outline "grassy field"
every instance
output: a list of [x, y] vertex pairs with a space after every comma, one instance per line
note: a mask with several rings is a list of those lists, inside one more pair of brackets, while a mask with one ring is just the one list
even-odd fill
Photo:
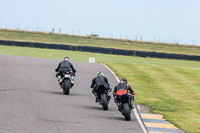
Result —
[[66, 44], [70, 45], [89, 46], [101, 47], [112, 48], [125, 49], [132, 50], [145, 51], [158, 52], [171, 53], [182, 54], [195, 55], [199, 55], [200, 57], [200, 46], [184, 45], [175, 44], [163, 43], [158, 43], [148, 42], [136, 41], [117, 39], [99, 38], [97, 37], [75, 36], [63, 34], [54, 34], [50, 33], [32, 32], [21, 31], [11, 30], [5, 30], [1, 29], [0, 32], [0, 40], [14, 40], [21, 41], [38, 42], [51, 43]]
[[79, 52], [59, 50], [53, 50], [32, 48], [0, 46], [0, 54], [23, 56], [44, 58], [57, 59], [62, 60], [64, 56], [69, 56], [72, 61], [88, 62], [89, 57], [94, 57], [97, 62], [101, 62], [105, 64], [111, 68], [115, 72], [119, 78], [125, 77], [128, 79], [129, 83], [136, 92], [136, 104], [141, 104], [146, 105], [150, 108], [152, 113], [163, 114], [165, 119], [166, 119], [174, 124], [179, 128], [189, 133], [196, 133], [200, 132], [200, 66], [200, 62], [194, 61], [190, 61], [174, 60], [164, 59], [146, 58], [126, 56], [112, 55], [100, 54], [84, 52]]

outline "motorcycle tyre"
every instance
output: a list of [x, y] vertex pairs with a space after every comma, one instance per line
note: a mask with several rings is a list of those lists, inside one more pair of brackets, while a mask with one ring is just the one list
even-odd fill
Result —
[[64, 79], [63, 90], [64, 95], [69, 95], [71, 86], [71, 83], [69, 79], [66, 79], [65, 81]]
[[131, 110], [128, 104], [129, 103], [125, 103], [123, 106], [122, 114], [124, 115], [126, 121], [130, 121], [131, 119]]
[[103, 110], [108, 110], [108, 102], [105, 94], [102, 94], [100, 95], [102, 104]]

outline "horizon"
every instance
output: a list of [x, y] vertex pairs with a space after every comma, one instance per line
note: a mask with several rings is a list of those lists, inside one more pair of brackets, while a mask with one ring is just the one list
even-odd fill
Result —
[[198, 6], [200, 1], [196, 0], [189, 1], [185, 0], [177, 0], [175, 1], [171, 0], [165, 1], [155, 0], [147, 1], [143, 0], [139, 1], [131, 0], [127, 0], [126, 2], [110, 0], [110, 1], [103, 0], [99, 2], [90, 0], [83, 1], [77, 0], [67, 0], [69, 1], [61, 0], [56, 1], [50, 0], [45, 0], [41, 1], [37, 0], [33, 1], [19, 0], [17, 2], [13, 0], [1, 0], [0, 11], [0, 28], [25, 30], [32, 31], [51, 32], [58, 33], [87, 36], [86, 35], [96, 34], [100, 37], [109, 38], [122, 39], [137, 40], [151, 42], [175, 43], [189, 45], [200, 45], [200, 25], [199, 27], [200, 19], [200, 9]]
[[99, 38], [106, 39], [110, 40], [109, 39], [113, 40], [117, 40], [130, 41], [140, 43], [147, 43], [162, 44], [176, 45], [183, 46], [189, 46], [200, 47], [200, 45], [183, 44], [177, 43], [161, 42], [146, 41], [140, 40], [122, 39], [124, 38], [119, 39], [121, 38], [113, 38], [105, 37], [101, 37], [95, 34], [93, 35], [79, 35], [73, 34], [61, 33], [57, 32], [59, 33], [53, 32], [37, 31], [32, 31], [28, 30], [28, 31], [27, 30], [13, 29], [6, 29], [0, 28], [0, 30], [16, 31], [17, 33], [17, 31], [22, 32], [28, 32], [36, 33], [49, 34], [64, 35], [73, 36], [82, 37], [86, 37]]

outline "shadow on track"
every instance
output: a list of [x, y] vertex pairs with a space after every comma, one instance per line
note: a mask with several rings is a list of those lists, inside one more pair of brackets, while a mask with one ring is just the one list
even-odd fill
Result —
[[[120, 112], [119, 112], [118, 116], [114, 115], [110, 114], [112, 115], [102, 116], [102, 118], [110, 120], [114, 120], [123, 121], [124, 123], [125, 119], [124, 116], [122, 116]], [[129, 121], [128, 122], [132, 121], [133, 123], [134, 121], [137, 122], [137, 119], [132, 119]]]
[[97, 106], [87, 105], [83, 105], [79, 106], [79, 107], [87, 109], [97, 110], [109, 112], [110, 111], [115, 111], [115, 108], [108, 108], [108, 110], [104, 110], [101, 108], [103, 107], [97, 104]]
[[63, 95], [63, 92], [62, 91], [58, 92], [60, 91], [49, 91], [37, 90], [32, 90], [36, 92], [37, 92], [50, 94]]
[[[39, 93], [53, 94], [60, 95], [64, 95], [62, 91], [64, 90], [60, 89], [60, 91], [58, 88], [57, 91], [52, 91], [38, 90], [31, 90], [29, 91], [41, 92]], [[66, 96], [82, 96], [82, 94], [78, 93], [74, 93], [72, 92], [68, 95]]]
[[37, 92], [51, 94], [59, 94], [59, 95], [64, 93], [61, 91], [60, 92], [56, 91], [51, 91], [37, 90], [25, 88], [18, 88], [16, 89], [1, 89], [0, 92], [13, 91], [21, 91], [19, 90], [28, 91]]
[[84, 105], [79, 106], [82, 108], [96, 110], [102, 110], [102, 107], [100, 106], [96, 106]]

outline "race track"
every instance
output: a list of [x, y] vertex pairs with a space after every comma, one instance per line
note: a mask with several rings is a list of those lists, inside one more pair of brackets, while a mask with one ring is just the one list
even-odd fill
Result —
[[75, 79], [75, 85], [71, 90], [70, 95], [63, 95], [62, 90], [58, 84], [55, 75], [55, 69], [60, 61], [61, 60], [46, 59], [5, 55], [0, 55], [0, 133], [143, 133], [143, 132], [133, 112], [131, 121], [125, 121], [123, 116], [118, 112], [117, 107], [111, 100], [108, 111], [104, 111], [101, 106], [96, 103], [90, 87], [91, 81], [98, 71], [102, 71], [108, 79], [112, 89], [117, 83], [116, 79], [113, 76], [103, 65], [94, 63], [76, 62], [72, 62], [77, 71]]

